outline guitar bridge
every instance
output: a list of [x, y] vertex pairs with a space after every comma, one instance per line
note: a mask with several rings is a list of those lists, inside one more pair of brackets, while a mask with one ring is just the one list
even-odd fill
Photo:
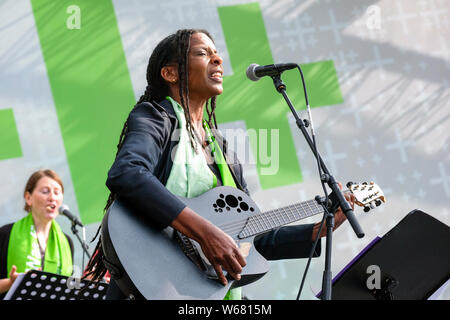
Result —
[[176, 230], [175, 229], [174, 236], [175, 240], [176, 240], [183, 252], [200, 270], [206, 274], [208, 278], [213, 279], [218, 279], [217, 275], [214, 269], [209, 262], [210, 261], [206, 262], [205, 260], [199, 252], [196, 247], [188, 237]]

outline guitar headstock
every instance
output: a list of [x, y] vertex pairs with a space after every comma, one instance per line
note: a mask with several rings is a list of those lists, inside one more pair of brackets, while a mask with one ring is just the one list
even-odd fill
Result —
[[358, 206], [364, 207], [364, 211], [367, 212], [376, 207], [381, 205], [381, 204], [386, 202], [386, 199], [381, 189], [378, 185], [373, 182], [368, 183], [366, 182], [359, 184], [348, 182], [347, 186], [354, 195], [356, 199], [355, 200], [355, 204], [360, 205]]

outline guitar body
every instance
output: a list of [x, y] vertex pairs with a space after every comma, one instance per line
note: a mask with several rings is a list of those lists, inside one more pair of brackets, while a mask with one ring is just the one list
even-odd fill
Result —
[[[195, 198], [188, 199], [182, 198], [186, 205], [230, 235], [245, 252], [247, 264], [243, 269], [240, 282], [228, 278], [228, 286], [224, 286], [216, 279], [211, 279], [208, 274], [189, 259], [179, 244], [174, 238], [174, 230], [169, 227], [161, 230], [152, 226], [150, 222], [146, 220], [144, 213], [140, 213], [120, 201], [115, 201], [108, 211], [102, 226], [102, 241], [111, 242], [104, 245], [112, 245], [119, 261], [126, 275], [122, 280], [118, 280], [119, 287], [125, 292], [123, 288], [130, 286], [129, 280], [135, 288], [146, 299], [152, 300], [171, 299], [223, 299], [229, 289], [251, 283], [262, 277], [269, 269], [269, 264], [257, 251], [253, 245], [254, 235], [240, 240], [238, 235], [245, 226], [246, 218], [260, 213], [258, 207], [248, 195], [237, 189], [229, 187], [217, 187]], [[105, 255], [109, 261], [114, 260], [109, 257], [105, 249]]]

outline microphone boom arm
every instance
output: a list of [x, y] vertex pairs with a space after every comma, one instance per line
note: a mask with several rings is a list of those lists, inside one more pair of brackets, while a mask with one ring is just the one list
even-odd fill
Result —
[[295, 118], [297, 126], [304, 136], [311, 150], [318, 161], [324, 173], [321, 178], [325, 182], [327, 183], [330, 188], [337, 196], [341, 208], [344, 214], [345, 214], [358, 238], [364, 237], [364, 233], [354, 215], [354, 213], [350, 205], [345, 198], [336, 180], [330, 173], [319, 153], [318, 153], [310, 136], [306, 129], [305, 120], [300, 119], [289, 98], [286, 92], [286, 87], [281, 79], [280, 74], [272, 76], [274, 85], [277, 91], [281, 93]]
[[[89, 248], [85, 241], [79, 236], [77, 228], [76, 229], [77, 224], [73, 221], [71, 221], [72, 223], [71, 230], [73, 234], [77, 237], [78, 241], [79, 241], [84, 253], [88, 256], [89, 259], [91, 259], [91, 255], [88, 250]], [[84, 231], [84, 225], [83, 227], [83, 233]]]

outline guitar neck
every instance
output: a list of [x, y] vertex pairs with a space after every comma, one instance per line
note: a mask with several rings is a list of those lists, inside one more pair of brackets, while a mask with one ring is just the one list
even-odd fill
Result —
[[324, 212], [323, 208], [314, 200], [307, 201], [272, 210], [249, 217], [246, 222], [245, 226], [239, 234], [238, 237], [241, 239], [256, 235], [293, 222], [301, 220], [320, 213]]

